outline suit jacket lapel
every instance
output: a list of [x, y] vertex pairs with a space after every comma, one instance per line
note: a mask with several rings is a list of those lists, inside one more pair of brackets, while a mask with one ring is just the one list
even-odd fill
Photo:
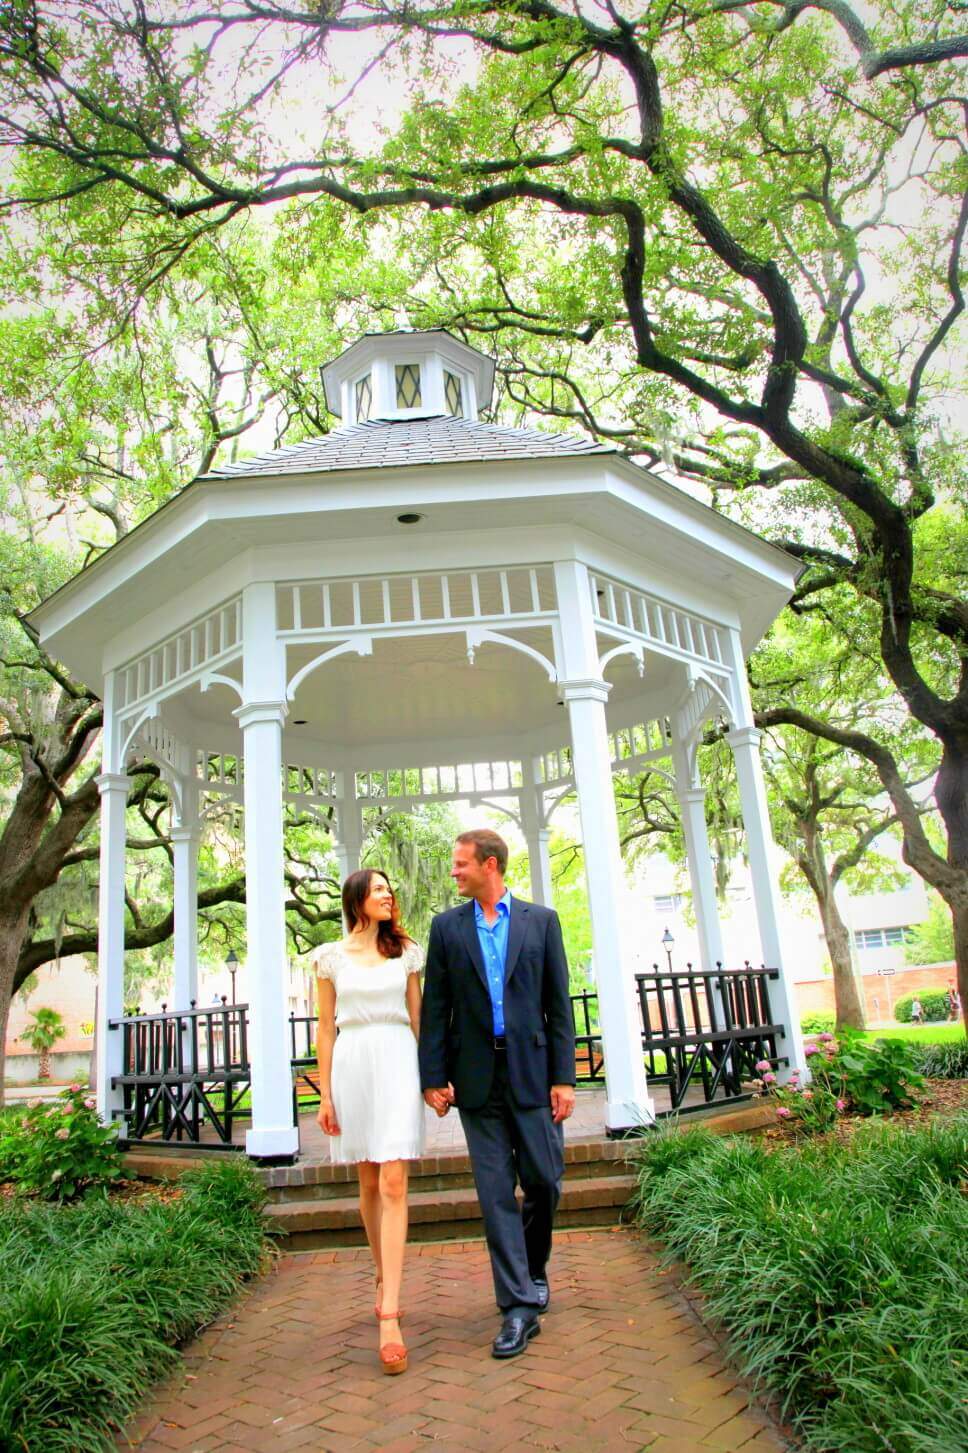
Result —
[[465, 946], [484, 986], [489, 991], [486, 972], [477, 932], [473, 898], [466, 903], [460, 916], [460, 924]]
[[510, 979], [516, 966], [527, 928], [528, 904], [512, 896], [505, 970], [505, 985]]

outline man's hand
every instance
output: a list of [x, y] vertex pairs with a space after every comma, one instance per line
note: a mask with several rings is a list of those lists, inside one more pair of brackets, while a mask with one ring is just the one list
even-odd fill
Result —
[[423, 1092], [425, 1101], [437, 1114], [439, 1118], [446, 1115], [454, 1102], [455, 1098], [452, 1084], [448, 1083], [447, 1087], [427, 1089]]
[[574, 1113], [576, 1094], [574, 1086], [568, 1085], [551, 1086], [550, 1095], [553, 1123], [558, 1124], [570, 1117]]

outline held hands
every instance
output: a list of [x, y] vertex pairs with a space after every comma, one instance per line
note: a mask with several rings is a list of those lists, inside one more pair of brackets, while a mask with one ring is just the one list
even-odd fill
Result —
[[331, 1136], [341, 1134], [331, 1097], [321, 1097], [319, 1109], [317, 1115], [317, 1122], [324, 1133]]
[[434, 1110], [440, 1119], [446, 1115], [455, 1101], [453, 1085], [449, 1083], [446, 1087], [428, 1089], [424, 1091], [424, 1100]]
[[569, 1118], [574, 1113], [576, 1094], [574, 1086], [568, 1085], [551, 1086], [550, 1093], [550, 1100], [553, 1123], [557, 1124]]

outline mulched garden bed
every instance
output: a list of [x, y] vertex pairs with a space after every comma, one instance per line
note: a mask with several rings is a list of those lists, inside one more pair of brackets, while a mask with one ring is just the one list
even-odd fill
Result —
[[876, 1117], [866, 1117], [858, 1115], [844, 1115], [831, 1130], [822, 1135], [807, 1136], [793, 1123], [772, 1125], [764, 1130], [763, 1137], [769, 1141], [788, 1144], [808, 1139], [813, 1142], [834, 1141], [847, 1144], [861, 1127], [870, 1125], [875, 1118], [877, 1122], [900, 1122], [912, 1125], [923, 1124], [935, 1116], [947, 1117], [968, 1111], [968, 1080], [928, 1079], [920, 1092], [918, 1104], [910, 1108], [890, 1111]]

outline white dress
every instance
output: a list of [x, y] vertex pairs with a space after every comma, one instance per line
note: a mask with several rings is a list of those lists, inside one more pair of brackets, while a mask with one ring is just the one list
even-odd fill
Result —
[[383, 960], [379, 966], [361, 965], [337, 942], [324, 945], [314, 955], [318, 976], [335, 984], [337, 1037], [332, 1060], [331, 1088], [335, 1114], [341, 1134], [329, 1138], [333, 1163], [381, 1162], [421, 1157], [424, 1147], [424, 1103], [421, 1095], [417, 1048], [406, 1004], [407, 976], [421, 971], [424, 953], [417, 944], [408, 944], [400, 958]]

